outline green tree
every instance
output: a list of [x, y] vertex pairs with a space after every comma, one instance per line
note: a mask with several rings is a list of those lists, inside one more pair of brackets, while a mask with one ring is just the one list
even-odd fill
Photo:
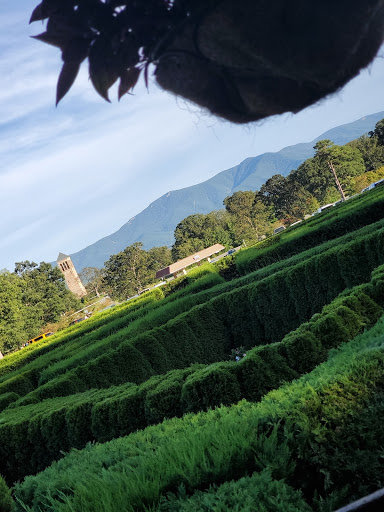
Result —
[[331, 162], [334, 168], [345, 193], [347, 194], [354, 193], [353, 178], [365, 172], [365, 167], [362, 155], [358, 148], [349, 145], [341, 146], [336, 145], [330, 140], [321, 140], [314, 147], [316, 152], [314, 157], [305, 161], [294, 171], [289, 176], [299, 183], [309, 192], [322, 204], [334, 201], [341, 197], [337, 189], [334, 177], [330, 168], [329, 163]]
[[24, 310], [22, 302], [23, 291], [20, 278], [14, 274], [7, 271], [0, 273], [0, 352], [8, 351], [25, 341], [26, 335], [24, 332]]
[[105, 269], [104, 282], [110, 294], [119, 299], [124, 299], [140, 291], [149, 282], [147, 281], [154, 278], [148, 269], [148, 253], [143, 249], [143, 245], [140, 241], [135, 243], [127, 247], [120, 253], [111, 256], [105, 264]]
[[147, 251], [148, 259], [147, 266], [149, 271], [155, 275], [157, 271], [165, 267], [170, 265], [173, 261], [172, 256], [172, 251], [166, 246], [159, 247], [153, 247]]
[[26, 261], [15, 264], [15, 274], [20, 277], [23, 294], [22, 297], [22, 303], [27, 312], [25, 320], [24, 328], [29, 337], [34, 337], [39, 329], [46, 324], [56, 322], [62, 313], [80, 307], [80, 301], [73, 293], [66, 289], [64, 277], [57, 267], [52, 267], [49, 263], [41, 262], [39, 266], [33, 262]]
[[231, 216], [231, 229], [235, 243], [238, 244], [243, 240], [250, 241], [258, 240], [261, 236], [266, 234], [271, 231], [271, 224], [273, 214], [271, 208], [263, 203], [258, 192], [248, 191], [238, 191], [224, 199], [224, 204], [227, 211]]
[[88, 294], [96, 294], [98, 297], [103, 290], [104, 292], [104, 270], [96, 267], [85, 267], [79, 274], [79, 276], [86, 289]]
[[363, 135], [357, 139], [350, 142], [347, 145], [355, 148], [359, 150], [362, 156], [364, 163], [366, 172], [374, 171], [384, 165], [384, 146], [379, 144], [378, 137], [374, 136]]
[[299, 219], [303, 219], [306, 214], [311, 214], [319, 208], [319, 203], [315, 197], [301, 185], [290, 176], [289, 177], [286, 192], [285, 211], [283, 217], [292, 222]]
[[281, 220], [285, 219], [289, 221], [296, 220], [303, 217], [306, 213], [310, 213], [314, 200], [311, 193], [305, 189], [303, 185], [294, 177], [292, 172], [287, 178], [280, 175], [273, 175], [260, 189], [260, 196], [265, 204], [273, 209], [277, 219]]
[[369, 132], [369, 136], [373, 138], [375, 138], [376, 136], [379, 145], [384, 146], [384, 119], [383, 119], [376, 123], [375, 128], [373, 131]]
[[229, 214], [224, 210], [220, 210], [205, 214], [194, 214], [187, 217], [180, 222], [176, 227], [174, 235], [175, 242], [172, 248], [172, 255], [175, 261], [182, 258], [199, 251], [214, 244], [220, 243], [226, 247], [231, 246], [233, 241], [231, 235]]
[[18, 346], [43, 331], [46, 324], [58, 321], [62, 313], [80, 307], [80, 302], [76, 296], [66, 289], [64, 279], [59, 269], [43, 262], [39, 264], [27, 261], [15, 263], [15, 272], [0, 272], [0, 350], [6, 351]]

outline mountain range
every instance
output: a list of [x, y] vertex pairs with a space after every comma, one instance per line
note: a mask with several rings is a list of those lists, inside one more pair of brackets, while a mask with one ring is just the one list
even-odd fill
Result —
[[197, 213], [205, 214], [215, 210], [222, 209], [224, 198], [240, 190], [258, 190], [263, 183], [274, 174], [288, 175], [291, 170], [295, 169], [305, 160], [315, 155], [313, 147], [318, 140], [331, 139], [335, 144], [342, 145], [374, 129], [376, 123], [384, 118], [384, 111], [366, 116], [356, 121], [330, 129], [312, 141], [289, 146], [277, 152], [264, 153], [255, 157], [249, 157], [236, 166], [223, 171], [206, 181], [197, 185], [169, 192], [153, 202], [141, 212], [127, 222], [117, 231], [105, 237], [70, 256], [77, 270], [81, 271], [84, 267], [102, 267], [112, 254], [116, 254], [134, 242], [142, 242], [146, 250], [156, 246], [171, 246], [174, 241], [174, 231], [178, 223], [189, 215]]

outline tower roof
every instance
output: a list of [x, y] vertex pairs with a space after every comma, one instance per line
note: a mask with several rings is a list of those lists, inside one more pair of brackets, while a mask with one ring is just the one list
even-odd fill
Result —
[[69, 258], [69, 256], [65, 254], [60, 252], [58, 256], [56, 261], [58, 262], [63, 260]]

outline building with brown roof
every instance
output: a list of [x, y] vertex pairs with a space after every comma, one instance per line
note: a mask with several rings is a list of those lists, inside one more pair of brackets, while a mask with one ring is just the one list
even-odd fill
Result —
[[173, 275], [186, 270], [184, 269], [192, 265], [208, 258], [209, 262], [209, 257], [222, 251], [226, 248], [220, 244], [216, 244], [211, 246], [178, 261], [156, 272], [156, 278], [162, 278], [166, 276]]

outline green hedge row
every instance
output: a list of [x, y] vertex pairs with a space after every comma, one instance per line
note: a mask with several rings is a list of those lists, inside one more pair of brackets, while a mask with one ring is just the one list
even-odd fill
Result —
[[[56, 349], [56, 358], [60, 357], [58, 354], [64, 355], [68, 349], [68, 345], [72, 343], [72, 348], [79, 345], [79, 341], [84, 341], [85, 336], [90, 333], [97, 331], [97, 336], [104, 336], [105, 332], [109, 332], [110, 327], [105, 325], [112, 321], [116, 322], [116, 330], [127, 324], [127, 314], [131, 315], [136, 313], [136, 316], [140, 316], [140, 310], [149, 304], [160, 300], [165, 296], [160, 289], [156, 289], [143, 296], [123, 304], [105, 312], [101, 312], [97, 314], [83, 323], [77, 324], [55, 334], [54, 338], [48, 338], [46, 342], [31, 345], [20, 351], [14, 352], [0, 361], [0, 381], [7, 378], [7, 374], [45, 354], [49, 353]], [[123, 321], [117, 324], [118, 319]]]
[[[57, 339], [51, 339], [49, 344], [37, 347], [31, 347], [20, 352], [11, 355], [0, 362], [0, 382], [2, 379], [2, 375], [22, 366], [28, 361], [34, 359], [40, 355], [57, 348], [61, 350], [63, 345], [72, 340], [76, 343], [72, 344], [71, 351], [75, 350], [79, 352], [79, 345], [88, 343], [84, 335], [96, 328], [100, 327], [105, 321], [109, 322], [121, 313], [116, 307], [116, 312], [113, 311], [99, 315], [97, 322], [94, 327], [91, 320], [85, 324], [74, 326], [70, 332], [59, 333], [54, 337]], [[354, 219], [360, 219], [357, 225], [354, 220], [348, 226], [348, 232], [361, 225], [361, 219], [366, 219], [366, 221], [372, 222], [373, 217], [367, 216], [365, 212], [361, 215], [358, 211], [361, 201], [366, 202], [369, 195], [365, 195], [351, 201], [337, 208], [344, 208], [348, 206], [353, 212]], [[132, 313], [134, 309], [142, 309], [150, 301], [157, 300], [162, 297], [152, 296], [153, 292], [161, 294], [160, 290], [157, 289], [137, 299], [132, 300], [125, 306], [127, 310], [124, 315], [129, 312]], [[190, 285], [187, 288], [171, 296], [170, 299], [174, 300], [187, 293], [197, 292], [194, 290], [189, 291]], [[193, 283], [199, 289], [217, 284], [218, 282], [199, 283], [200, 279]], [[294, 245], [298, 247], [298, 242], [297, 238], [302, 234], [302, 227], [294, 229], [295, 236]], [[374, 203], [372, 207], [377, 205], [376, 212], [380, 212], [379, 204], [375, 204], [381, 200], [380, 196], [377, 192], [376, 203], [371, 198], [369, 202]], [[338, 236], [339, 232], [332, 229], [333, 230], [329, 237]], [[325, 239], [320, 236], [314, 239], [316, 243]], [[104, 332], [99, 331], [99, 338], [105, 336]], [[319, 224], [318, 220], [315, 218], [310, 221]], [[122, 328], [123, 325], [115, 326], [115, 330]], [[249, 279], [253, 279], [258, 276], [249, 276]], [[56, 359], [60, 360], [61, 358], [58, 353]], [[340, 211], [335, 208], [331, 215], [334, 215], [334, 211]], [[237, 280], [239, 285], [241, 285], [241, 280]], [[289, 233], [284, 233], [285, 237]], [[376, 191], [373, 191], [373, 197]], [[325, 215], [329, 216], [330, 212]], [[215, 279], [219, 279], [218, 275]], [[224, 287], [222, 291], [226, 291]], [[323, 220], [319, 223], [322, 224]]]
[[14, 503], [12, 499], [10, 489], [9, 489], [1, 475], [0, 476], [0, 511], [3, 512], [12, 512], [14, 509]]
[[326, 362], [304, 377], [269, 394], [258, 404], [243, 402], [238, 405], [174, 419], [104, 444], [88, 445], [84, 450], [72, 452], [36, 476], [29, 476], [22, 483], [14, 485], [14, 494], [20, 501], [17, 510], [22, 512], [22, 502], [33, 511], [56, 512], [111, 512], [147, 510], [158, 503], [161, 495], [178, 491], [182, 484], [188, 494], [213, 484], [239, 478], [268, 468], [274, 480], [282, 480], [295, 489], [300, 490], [310, 506], [318, 500], [322, 501], [325, 510], [332, 510], [348, 501], [359, 497], [384, 485], [381, 451], [376, 448], [383, 443], [382, 419], [384, 411], [384, 355], [383, 350], [384, 320], [371, 330], [345, 345]]
[[[13, 373], [6, 374], [0, 377], [1, 382], [30, 370], [34, 375], [34, 379], [41, 384], [51, 379], [51, 374], [64, 373], [73, 367], [90, 360], [105, 352], [107, 348], [114, 348], [123, 340], [147, 329], [163, 323], [180, 313], [188, 310], [195, 305], [205, 301], [210, 288], [222, 282], [223, 278], [215, 274], [204, 275], [204, 276], [188, 285], [186, 289], [175, 293], [160, 302], [163, 292], [159, 290], [147, 293], [152, 297], [151, 303], [146, 302], [144, 306], [136, 310], [126, 312], [125, 318], [121, 318], [116, 321], [112, 315], [110, 322], [81, 336], [67, 340], [63, 339], [63, 343], [54, 344], [53, 350], [47, 351], [43, 347], [33, 356], [41, 356], [24, 365], [23, 354], [19, 354], [17, 360], [12, 361]], [[192, 295], [184, 296], [186, 290]], [[0, 372], [2, 368], [0, 363]]]
[[324, 214], [311, 218], [293, 230], [288, 230], [280, 235], [273, 237], [246, 250], [242, 250], [236, 257], [236, 265], [239, 273], [243, 275], [316, 246], [319, 242], [333, 239], [382, 219], [384, 215], [384, 194], [382, 189], [378, 188], [371, 193], [357, 197], [330, 209]]
[[213, 266], [207, 262], [205, 262], [201, 265], [190, 269], [187, 274], [176, 278], [168, 282], [163, 289], [166, 296], [178, 292], [178, 298], [190, 292], [190, 285], [194, 284], [198, 281], [200, 290], [202, 289], [201, 285], [205, 282], [209, 283], [208, 287], [212, 286], [212, 282], [211, 279], [213, 274], [217, 284], [224, 282], [224, 280]]
[[[287, 260], [276, 263], [242, 278], [226, 284], [219, 284], [217, 274], [206, 275], [162, 301], [156, 300], [137, 311], [127, 312], [126, 318], [117, 325], [112, 321], [108, 324], [94, 331], [61, 344], [49, 353], [41, 356], [36, 360], [26, 365], [16, 373], [22, 373], [27, 370], [33, 370], [36, 375], [35, 379], [42, 384], [52, 378], [52, 374], [64, 373], [69, 369], [96, 357], [99, 353], [104, 353], [109, 342], [112, 349], [128, 337], [165, 322], [183, 311], [187, 311], [197, 304], [228, 291], [262, 279], [287, 268], [298, 264], [315, 255], [319, 255], [341, 244], [345, 245], [358, 237], [365, 237], [380, 230], [384, 225], [384, 220], [344, 236], [339, 239], [324, 243], [319, 247], [306, 251]], [[15, 372], [10, 375], [0, 376], [0, 381], [15, 376]], [[22, 353], [18, 360], [19, 366], [23, 362]], [[153, 296], [153, 292], [149, 292], [147, 299]], [[184, 295], [187, 289], [190, 295]], [[0, 361], [0, 372], [2, 367]], [[40, 350], [44, 352], [44, 347]]]
[[[153, 375], [166, 372], [172, 369], [183, 368], [197, 362], [207, 364], [226, 359], [231, 349], [231, 338], [229, 329], [217, 315], [211, 303], [193, 307], [190, 311], [168, 321], [165, 326], [155, 328], [126, 341], [122, 341], [116, 349], [107, 351], [102, 355], [65, 373], [38, 387], [13, 405], [23, 405], [58, 396], [63, 396], [93, 388], [107, 387], [127, 382], [142, 383]], [[17, 378], [23, 379], [25, 374], [20, 374]], [[7, 381], [0, 386], [6, 387]]]
[[[216, 297], [169, 321], [165, 325], [124, 341], [123, 332], [115, 335], [115, 350], [105, 350], [104, 354], [49, 381], [18, 403], [25, 404], [56, 396], [61, 396], [83, 391], [92, 387], [106, 387], [126, 382], [140, 383], [154, 374], [162, 373], [171, 369], [184, 367], [196, 362], [205, 363], [223, 360], [232, 348], [243, 345], [247, 348], [281, 340], [288, 333], [307, 320], [346, 288], [369, 280], [371, 271], [384, 260], [384, 227], [366, 236], [361, 236], [348, 243], [336, 245], [324, 253], [316, 254], [293, 267], [285, 269], [258, 282], [247, 285]], [[68, 368], [61, 364], [61, 373]]]
[[[8, 458], [7, 475], [11, 480], [41, 470], [59, 456], [60, 452], [74, 446], [79, 448], [92, 440], [104, 441], [121, 436], [154, 423], [160, 422], [166, 417], [180, 416], [186, 412], [195, 412], [219, 405], [230, 405], [244, 398], [254, 401], [260, 400], [267, 392], [311, 370], [326, 359], [329, 350], [351, 339], [364, 329], [374, 324], [382, 314], [383, 310], [369, 295], [380, 298], [384, 306], [384, 266], [374, 273], [374, 284], [363, 285], [343, 294], [310, 321], [286, 336], [282, 342], [253, 349], [239, 363], [229, 362], [171, 371], [167, 374], [154, 377], [141, 386], [125, 385], [103, 391], [92, 391], [62, 399], [52, 399], [33, 406], [4, 411], [4, 425], [0, 425], [0, 457], [6, 453], [13, 453]], [[12, 472], [25, 449], [24, 445], [17, 446], [20, 436], [27, 440], [31, 450], [16, 474]], [[41, 444], [48, 445], [47, 437], [54, 437], [58, 428], [61, 432], [60, 437], [51, 450], [46, 449], [42, 455], [39, 448]], [[31, 438], [31, 432], [45, 432], [38, 437]], [[18, 432], [15, 443], [13, 429]], [[77, 392], [75, 383], [73, 392]]]
[[183, 512], [212, 511], [225, 512], [229, 511], [238, 512], [308, 512], [312, 510], [304, 500], [300, 492], [287, 485], [283, 480], [274, 480], [269, 469], [265, 469], [259, 473], [255, 473], [251, 476], [244, 477], [236, 481], [226, 482], [219, 486], [213, 485], [206, 491], [197, 491], [189, 498], [183, 485], [177, 495], [169, 492], [166, 498], [162, 497], [160, 504], [155, 508], [156, 512]]

